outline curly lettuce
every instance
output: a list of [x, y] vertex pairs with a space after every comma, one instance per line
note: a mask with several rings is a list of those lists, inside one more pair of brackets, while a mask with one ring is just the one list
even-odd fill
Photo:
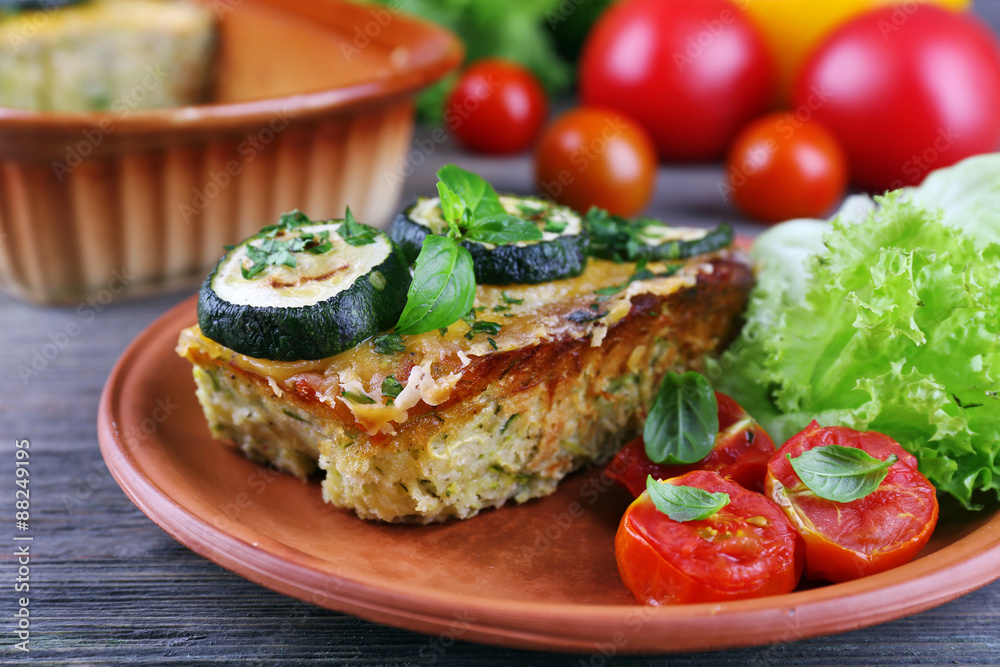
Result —
[[977, 232], [966, 230], [943, 210], [925, 208], [917, 196], [906, 202], [899, 192], [875, 200], [878, 206], [861, 221], [842, 215], [829, 224], [818, 248], [819, 228], [782, 229], [782, 225], [761, 237], [754, 251], [762, 266], [741, 339], [712, 368], [718, 390], [731, 394], [761, 421], [776, 442], [783, 442], [815, 419], [824, 424], [888, 433], [918, 458], [921, 470], [936, 487], [972, 507], [974, 491], [1000, 492], [1000, 246]]

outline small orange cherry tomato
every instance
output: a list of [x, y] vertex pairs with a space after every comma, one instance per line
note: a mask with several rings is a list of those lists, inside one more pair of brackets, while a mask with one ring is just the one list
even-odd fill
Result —
[[594, 205], [616, 215], [631, 217], [643, 210], [649, 202], [654, 190], [657, 167], [656, 151], [651, 138], [640, 125], [621, 112], [597, 108], [576, 108], [557, 118], [544, 132], [539, 142], [535, 158], [536, 176], [539, 192], [584, 214]]
[[764, 222], [777, 222], [797, 218], [817, 218], [829, 213], [844, 196], [848, 181], [847, 157], [836, 138], [816, 121], [798, 118], [793, 112], [780, 112], [761, 117], [742, 130], [731, 145], [727, 159], [728, 194], [739, 209], [748, 216]]

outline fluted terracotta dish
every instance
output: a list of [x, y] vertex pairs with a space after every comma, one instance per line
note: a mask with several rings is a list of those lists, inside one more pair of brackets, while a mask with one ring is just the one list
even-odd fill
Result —
[[932, 541], [916, 561], [891, 571], [851, 582], [750, 601], [657, 608], [637, 606], [617, 576], [612, 537], [629, 499], [594, 470], [570, 477], [548, 498], [483, 513], [473, 519], [429, 526], [400, 526], [366, 522], [321, 502], [319, 482], [305, 483], [253, 463], [211, 438], [195, 396], [190, 365], [173, 352], [180, 329], [196, 322], [194, 298], [169, 311], [135, 340], [116, 365], [102, 395], [98, 426], [102, 453], [116, 480], [137, 506], [171, 535], [201, 555], [261, 585], [314, 604], [407, 629], [499, 645], [561, 651], [633, 653], [687, 652], [780, 642], [855, 629], [912, 614], [959, 596], [1000, 577], [1000, 513], [995, 506], [976, 514], [945, 508]]
[[456, 38], [446, 31], [379, 6], [359, 5], [339, 0], [213, 0], [221, 24], [215, 89], [211, 104], [146, 111], [91, 113], [49, 113], [0, 108], [0, 287], [20, 297], [44, 303], [75, 302], [103, 291], [139, 293], [199, 281], [217, 260], [224, 244], [236, 242], [275, 221], [280, 213], [298, 207], [314, 217], [341, 216], [347, 204], [360, 220], [384, 226], [397, 206], [413, 125], [412, 96], [460, 64], [462, 49]]

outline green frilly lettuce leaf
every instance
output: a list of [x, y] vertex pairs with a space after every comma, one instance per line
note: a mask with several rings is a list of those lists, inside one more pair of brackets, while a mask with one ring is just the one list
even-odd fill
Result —
[[[1000, 491], [1000, 246], [943, 221], [944, 212], [927, 209], [894, 193], [876, 200], [880, 206], [862, 222], [840, 217], [829, 226], [820, 251], [805, 258], [789, 259], [787, 245], [765, 239], [755, 250], [762, 263], [759, 287], [754, 291], [745, 330], [731, 350], [710, 369], [719, 390], [729, 393], [763, 424], [777, 443], [782, 443], [815, 419], [822, 424], [885, 432], [919, 458], [920, 468], [935, 486], [971, 506], [974, 491]], [[815, 241], [814, 229], [799, 236]]]

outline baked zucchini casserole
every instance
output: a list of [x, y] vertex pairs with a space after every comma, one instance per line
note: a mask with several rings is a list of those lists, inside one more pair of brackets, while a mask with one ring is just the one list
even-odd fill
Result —
[[[731, 247], [731, 231], [677, 229], [652, 221], [628, 222], [596, 211], [586, 217], [531, 197], [497, 197], [507, 225], [536, 225], [530, 241], [485, 243], [461, 228], [476, 284], [461, 318], [419, 333], [403, 324], [420, 297], [433, 243], [425, 237], [447, 238], [440, 198], [421, 200], [398, 218], [390, 236], [352, 220], [315, 222], [296, 212], [230, 250], [202, 286], [198, 325], [182, 331], [177, 352], [193, 364], [197, 393], [213, 436], [234, 443], [249, 457], [301, 477], [320, 475], [324, 500], [371, 520], [425, 523], [472, 516], [483, 509], [547, 495], [571, 471], [608, 460], [622, 444], [640, 432], [644, 417], [666, 372], [701, 368], [704, 357], [718, 352], [736, 335], [753, 279], [747, 260]], [[638, 253], [634, 242], [650, 225], [657, 225], [654, 248], [643, 242]], [[476, 228], [474, 208], [469, 206], [469, 231]], [[617, 255], [643, 255], [637, 262]]]

